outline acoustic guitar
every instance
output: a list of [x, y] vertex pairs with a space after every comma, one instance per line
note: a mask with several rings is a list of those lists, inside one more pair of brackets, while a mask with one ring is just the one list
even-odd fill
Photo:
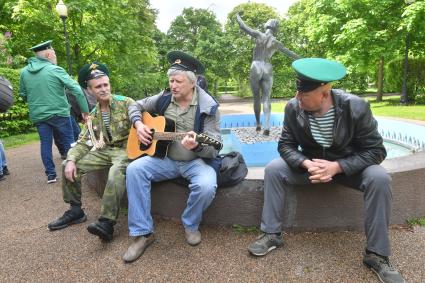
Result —
[[[145, 155], [154, 156], [163, 158], [167, 155], [168, 147], [171, 142], [182, 140], [188, 133], [180, 133], [175, 132], [175, 122], [163, 116], [158, 116], [154, 117], [146, 111], [142, 113], [142, 122], [151, 129], [152, 141], [149, 145], [145, 145], [140, 142], [138, 138], [136, 128], [131, 127], [127, 143], [127, 157], [132, 160]], [[204, 134], [195, 134], [195, 140], [199, 143], [213, 146], [216, 150], [220, 150], [222, 147], [222, 143]]]

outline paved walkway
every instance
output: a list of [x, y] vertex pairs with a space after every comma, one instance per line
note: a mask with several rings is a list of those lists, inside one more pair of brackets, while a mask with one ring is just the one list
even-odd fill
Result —
[[[88, 215], [88, 222], [55, 232], [48, 231], [46, 224], [62, 214], [68, 207], [62, 202], [60, 182], [48, 185], [42, 169], [38, 142], [17, 148], [6, 150], [11, 175], [0, 184], [0, 282], [72, 282], [79, 281], [114, 282], [118, 281], [141, 282], [149, 281], [160, 282], [201, 282], [205, 281], [262, 282], [378, 282], [374, 273], [363, 266], [361, 261], [365, 238], [362, 232], [350, 231], [285, 234], [285, 247], [274, 251], [264, 258], [255, 258], [249, 255], [246, 248], [255, 237], [257, 233], [240, 233], [230, 227], [201, 226], [203, 241], [198, 247], [191, 247], [185, 243], [182, 226], [172, 221], [156, 219], [156, 241], [139, 260], [132, 264], [123, 264], [121, 257], [129, 243], [126, 216], [122, 215], [117, 223], [114, 240], [110, 243], [102, 242], [87, 232], [86, 226], [99, 216], [99, 199], [93, 191], [83, 190], [84, 209]], [[425, 282], [425, 229], [417, 227], [411, 230], [394, 226], [390, 232], [393, 248], [392, 262], [403, 274], [409, 282]], [[59, 155], [55, 153], [55, 162], [58, 169], [60, 162]], [[236, 105], [242, 106], [240, 102], [235, 105], [227, 104], [233, 111], [237, 111]]]

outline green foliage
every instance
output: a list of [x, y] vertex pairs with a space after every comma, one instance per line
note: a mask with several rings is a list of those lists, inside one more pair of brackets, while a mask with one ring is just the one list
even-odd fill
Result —
[[[421, 100], [425, 92], [425, 58], [409, 58], [408, 65], [408, 69], [407, 92], [409, 101], [414, 101], [417, 99]], [[403, 77], [404, 58], [399, 58], [391, 61], [386, 65], [385, 79], [386, 83], [386, 91], [393, 92], [401, 89]]]
[[[210, 11], [206, 9], [185, 8], [180, 16], [177, 16], [173, 22], [172, 22], [167, 34], [169, 39], [172, 43], [175, 50], [180, 50], [192, 52], [196, 50], [198, 43], [201, 39], [201, 33], [213, 34], [216, 32], [221, 31], [221, 27], [214, 14]], [[202, 37], [205, 39], [205, 35]]]
[[419, 217], [421, 218], [408, 219], [407, 222], [408, 224], [412, 225], [425, 226], [425, 217]]
[[[406, 35], [411, 38], [409, 54], [412, 58], [425, 58], [425, 1], [417, 0], [408, 6], [405, 1], [383, 0], [301, 0], [290, 7], [287, 16], [279, 15], [275, 9], [264, 4], [250, 2], [237, 5], [228, 15], [224, 31], [213, 13], [207, 9], [186, 8], [173, 22], [167, 34], [160, 32], [154, 25], [157, 12], [150, 7], [149, 0], [114, 0], [104, 1], [82, 0], [66, 0], [69, 16], [66, 21], [69, 36], [74, 76], [81, 66], [89, 61], [97, 60], [106, 63], [111, 70], [112, 91], [136, 98], [141, 98], [155, 93], [167, 86], [166, 71], [169, 65], [165, 55], [171, 50], [182, 50], [193, 54], [204, 63], [210, 91], [216, 94], [219, 86], [231, 81], [244, 96], [251, 95], [248, 82], [254, 40], [240, 30], [234, 15], [239, 12], [246, 24], [254, 29], [264, 31], [264, 24], [269, 19], [274, 18], [280, 20], [280, 30], [275, 36], [286, 47], [303, 57], [324, 57], [341, 61], [348, 68], [348, 76], [336, 86], [358, 93], [364, 92], [369, 82], [376, 85], [378, 61], [386, 63], [404, 54]], [[66, 60], [63, 23], [54, 11], [58, 0], [0, 0], [0, 67], [18, 69], [24, 66], [24, 59], [33, 56], [28, 47], [52, 38], [60, 66], [66, 67]], [[290, 67], [290, 60], [282, 54], [276, 54], [271, 58], [274, 71], [273, 97], [291, 97], [294, 92], [294, 74]], [[416, 83], [414, 97], [419, 102], [425, 100], [423, 87]], [[384, 88], [399, 91], [385, 76]]]
[[233, 230], [241, 234], [250, 233], [260, 233], [260, 229], [258, 227], [254, 226], [243, 226], [238, 224], [234, 224], [233, 226]]
[[34, 130], [33, 124], [29, 120], [28, 116], [29, 112], [28, 107], [21, 97], [20, 98], [18, 93], [19, 87], [19, 76], [20, 74], [18, 70], [11, 69], [5, 68], [0, 68], [0, 75], [8, 79], [11, 83], [13, 87], [14, 104], [12, 105], [6, 113], [0, 113], [0, 137], [5, 137], [22, 133], [26, 133]]
[[[158, 88], [158, 78], [156, 74], [157, 60], [157, 52], [153, 41], [155, 13], [149, 6], [149, 0], [117, 0], [103, 1], [81, 0], [70, 0], [65, 2], [68, 8], [68, 16], [66, 23], [69, 36], [74, 76], [82, 65], [90, 61], [97, 60], [107, 64], [111, 71], [111, 83], [115, 92], [134, 97], [139, 97], [154, 88]], [[20, 1], [6, 0], [5, 6], [12, 11], [11, 20], [6, 22], [0, 31], [12, 31], [13, 35], [11, 41], [12, 56], [22, 55], [28, 57], [34, 55], [27, 49], [32, 45], [53, 38], [53, 45], [56, 51], [59, 64], [66, 69], [66, 60], [63, 23], [55, 11], [56, 1], [48, 0]]]
[[[286, 22], [278, 14], [275, 9], [264, 4], [256, 3], [245, 3], [237, 6], [228, 14], [227, 21], [225, 28], [228, 39], [232, 44], [232, 48], [229, 65], [231, 72], [236, 80], [238, 81], [240, 96], [252, 95], [248, 86], [250, 66], [252, 61], [252, 53], [255, 43], [254, 39], [244, 33], [239, 27], [236, 21], [236, 13], [239, 13], [246, 24], [253, 29], [264, 32], [264, 24], [270, 19], [278, 19], [280, 23], [280, 27], [279, 32], [275, 35], [277, 39], [284, 44], [287, 48], [292, 49], [292, 46], [285, 45], [290, 40], [285, 40], [284, 35], [286, 35]], [[272, 58], [272, 63], [274, 71], [274, 80], [272, 92], [272, 97], [283, 97], [293, 95], [294, 85], [294, 75], [290, 68], [290, 64], [291, 60], [284, 55], [277, 51]]]
[[352, 93], [358, 94], [362, 94], [365, 93], [368, 87], [367, 83], [368, 77], [366, 76], [368, 75], [363, 72], [359, 72], [358, 73], [356, 69], [353, 69], [353, 70], [349, 72], [347, 76], [342, 80], [334, 83], [334, 88], [339, 88], [348, 90]]
[[[200, 60], [206, 68], [206, 76], [208, 83], [210, 92], [220, 79], [228, 78], [230, 74], [225, 66], [231, 55], [231, 48], [225, 35], [222, 31], [221, 26], [212, 12], [206, 9], [186, 8], [171, 24], [166, 37], [163, 42], [167, 49], [165, 53], [171, 50], [181, 50], [192, 54]], [[216, 96], [217, 89], [214, 88], [213, 91]], [[165, 64], [168, 66], [168, 62]]]
[[298, 37], [297, 46], [304, 47], [304, 55], [310, 57], [325, 57], [341, 61], [347, 66], [349, 75], [341, 85], [355, 91], [362, 92], [370, 80], [374, 81], [377, 73], [377, 62], [381, 59], [388, 61], [404, 52], [404, 41], [408, 31], [412, 36], [411, 53], [417, 55], [424, 55], [425, 29], [425, 8], [424, 1], [417, 1], [411, 5], [406, 5], [404, 1], [382, 0], [302, 0], [289, 9], [288, 25], [290, 32]]

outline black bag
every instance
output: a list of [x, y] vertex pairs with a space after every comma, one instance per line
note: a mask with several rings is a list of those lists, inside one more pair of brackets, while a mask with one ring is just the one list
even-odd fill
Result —
[[247, 174], [248, 170], [245, 162], [242, 155], [239, 152], [234, 151], [224, 154], [220, 154], [221, 162], [220, 171], [218, 177], [217, 183], [219, 187], [226, 187], [235, 185], [243, 181]]
[[0, 77], [0, 112], [6, 112], [13, 104], [13, 89], [11, 83], [5, 78], [1, 76]]

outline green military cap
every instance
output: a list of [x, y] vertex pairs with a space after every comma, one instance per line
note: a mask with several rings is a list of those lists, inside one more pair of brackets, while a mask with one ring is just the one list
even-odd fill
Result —
[[297, 91], [307, 92], [313, 90], [318, 87], [325, 84], [330, 82], [339, 80], [343, 78], [346, 74], [346, 70], [344, 66], [340, 63], [335, 61], [330, 60], [321, 58], [304, 58], [296, 60], [292, 63], [292, 67], [295, 71], [297, 75]]
[[190, 55], [181, 51], [171, 51], [167, 54], [167, 58], [171, 66], [170, 68], [187, 71], [191, 71], [195, 73], [196, 74], [203, 74], [205, 70], [205, 68], [197, 59]]
[[42, 43], [36, 45], [30, 48], [30, 50], [34, 51], [35, 52], [41, 51], [43, 50], [50, 49], [53, 47], [51, 46], [52, 40], [47, 40], [49, 41], [46, 41]]
[[87, 88], [87, 83], [89, 80], [105, 76], [109, 76], [109, 70], [106, 65], [96, 61], [92, 61], [94, 62], [86, 64], [79, 70], [78, 77], [78, 81], [81, 87], [86, 88]]

